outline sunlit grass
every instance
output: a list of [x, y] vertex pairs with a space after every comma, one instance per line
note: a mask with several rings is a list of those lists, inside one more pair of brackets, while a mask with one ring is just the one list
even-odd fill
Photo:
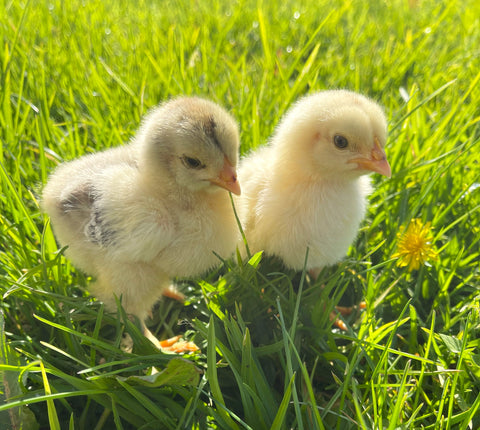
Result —
[[[480, 7], [477, 2], [347, 1], [268, 2], [264, 1], [101, 1], [66, 2], [56, 1], [1, 2], [0, 91], [0, 293], [0, 369], [3, 377], [0, 428], [137, 429], [141, 428], [338, 429], [474, 429], [480, 427], [480, 266], [480, 148]], [[384, 105], [389, 121], [388, 157], [393, 169], [392, 179], [373, 178], [376, 186], [365, 222], [344, 263], [324, 270], [315, 284], [302, 274], [287, 271], [275, 260], [256, 254], [243, 263], [234, 258], [204, 278], [178, 282], [187, 299], [184, 305], [165, 299], [156, 309], [149, 327], [161, 338], [181, 334], [197, 343], [202, 352], [181, 358], [156, 351], [121, 310], [111, 316], [88, 293], [89, 278], [74, 269], [58, 249], [47, 219], [39, 210], [40, 189], [58, 162], [127, 142], [150, 107], [176, 94], [199, 94], [228, 108], [241, 125], [242, 154], [266, 142], [282, 114], [300, 96], [320, 89], [341, 87], [366, 93]], [[437, 254], [417, 265], [398, 266], [399, 232], [417, 219], [429, 224], [428, 241]], [[355, 305], [364, 300], [368, 306], [346, 318], [347, 332], [335, 330], [328, 316], [336, 304]], [[121, 347], [126, 332], [134, 340], [132, 353]]]

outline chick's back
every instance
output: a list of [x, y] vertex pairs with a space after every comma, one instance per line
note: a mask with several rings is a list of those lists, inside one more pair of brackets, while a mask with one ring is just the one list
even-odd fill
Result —
[[[69, 245], [66, 253], [74, 262], [77, 266], [88, 273], [95, 269], [95, 263], [98, 259], [97, 253], [102, 246], [108, 242], [108, 229], [100, 229], [101, 217], [100, 204], [101, 186], [106, 185], [104, 177], [115, 179], [111, 192], [115, 194], [122, 193], [122, 183], [131, 182], [136, 172], [136, 161], [135, 148], [128, 146], [124, 146], [106, 150], [95, 154], [89, 154], [74, 160], [60, 164], [51, 175], [48, 182], [44, 188], [42, 198], [42, 208], [50, 217], [51, 224], [57, 239], [61, 246]], [[121, 176], [117, 177], [113, 174], [116, 169], [122, 172]]]

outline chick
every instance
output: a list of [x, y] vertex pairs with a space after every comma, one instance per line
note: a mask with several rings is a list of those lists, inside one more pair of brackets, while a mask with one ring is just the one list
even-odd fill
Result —
[[[238, 128], [233, 118], [215, 103], [199, 98], [184, 97], [171, 100], [154, 109], [147, 115], [136, 136], [129, 144], [86, 156], [61, 164], [51, 176], [43, 191], [43, 209], [49, 215], [56, 238], [62, 246], [69, 245], [66, 254], [77, 267], [96, 278], [91, 287], [93, 294], [104, 302], [108, 310], [116, 310], [115, 296], [119, 297], [127, 313], [135, 315], [143, 322], [152, 306], [168, 287], [172, 278], [197, 276], [221, 262], [217, 256], [228, 257], [234, 251], [238, 238], [238, 230], [228, 193], [241, 194], [236, 172], [239, 142]], [[151, 338], [150, 334], [143, 325], [146, 334]]]
[[239, 169], [239, 179], [242, 184], [242, 196], [235, 201], [251, 253], [262, 250], [281, 259], [287, 267], [297, 270], [304, 269], [306, 252], [309, 248], [306, 267], [315, 278], [323, 267], [336, 263], [343, 258], [355, 237], [366, 210], [367, 198], [371, 190], [368, 174], [374, 172], [390, 177], [391, 171], [384, 149], [387, 137], [387, 126], [385, 116], [380, 106], [373, 101], [359, 94], [344, 90], [328, 90], [301, 98], [287, 113], [278, 126], [268, 146], [262, 147], [241, 161]]

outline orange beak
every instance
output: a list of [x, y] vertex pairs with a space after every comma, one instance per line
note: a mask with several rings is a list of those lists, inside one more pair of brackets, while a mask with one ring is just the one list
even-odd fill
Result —
[[231, 164], [226, 156], [224, 158], [224, 164], [221, 171], [219, 173], [218, 177], [209, 180], [211, 183], [218, 186], [223, 188], [237, 195], [241, 195], [241, 191], [236, 172], [234, 168]]
[[363, 157], [356, 158], [348, 161], [350, 163], [356, 163], [359, 170], [367, 170], [375, 172], [383, 175], [389, 178], [391, 177], [391, 168], [386, 158], [386, 154], [384, 150], [381, 146], [377, 138], [375, 138], [375, 143], [369, 158]]

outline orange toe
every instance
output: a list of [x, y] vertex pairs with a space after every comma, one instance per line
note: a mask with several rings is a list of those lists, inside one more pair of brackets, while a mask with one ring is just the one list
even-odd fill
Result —
[[177, 353], [185, 353], [194, 352], [199, 350], [198, 346], [193, 342], [182, 340], [181, 336], [177, 335], [169, 339], [164, 340], [159, 343], [162, 350]]

